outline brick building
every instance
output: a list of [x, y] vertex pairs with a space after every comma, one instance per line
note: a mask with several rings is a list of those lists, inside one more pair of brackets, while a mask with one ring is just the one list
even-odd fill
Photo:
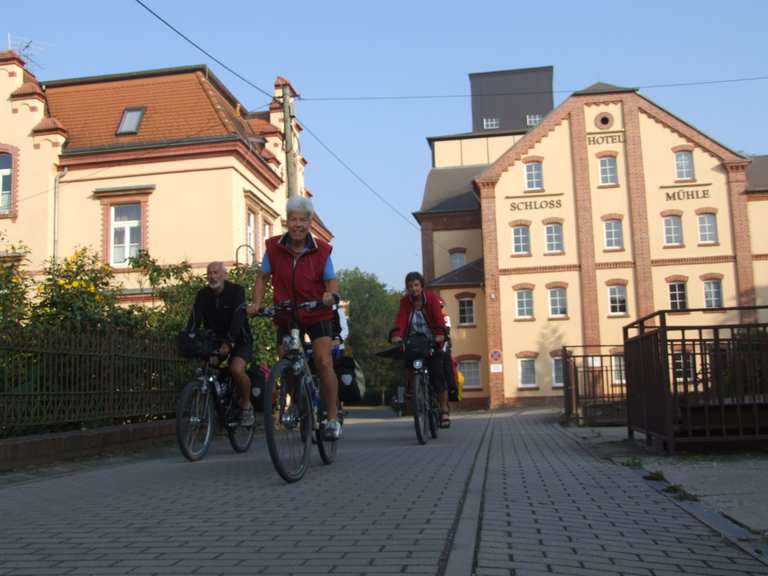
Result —
[[[623, 370], [622, 327], [632, 319], [659, 309], [673, 309], [684, 315], [687, 309], [768, 303], [768, 234], [759, 232], [759, 222], [768, 221], [768, 156], [748, 158], [732, 151], [632, 89], [599, 83], [571, 95], [561, 105], [541, 115], [552, 96], [544, 94], [540, 106], [530, 102], [532, 124], [508, 129], [493, 121], [484, 123], [480, 105], [473, 104], [474, 132], [428, 138], [433, 160], [420, 210], [414, 214], [422, 228], [423, 270], [430, 286], [440, 292], [453, 323], [454, 354], [465, 372], [465, 403], [476, 406], [555, 401], [562, 394], [563, 368], [560, 352], [563, 345], [615, 345], [610, 369]], [[507, 97], [530, 92], [530, 68], [524, 76], [510, 70]], [[705, 320], [714, 323], [752, 319], [751, 314], [713, 312]], [[551, 69], [532, 69], [538, 84], [551, 78]]]

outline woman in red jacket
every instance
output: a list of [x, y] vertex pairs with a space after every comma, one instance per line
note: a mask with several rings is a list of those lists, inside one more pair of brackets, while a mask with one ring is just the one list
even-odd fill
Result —
[[[424, 334], [431, 341], [435, 344], [434, 351], [430, 364], [430, 374], [432, 386], [438, 395], [441, 412], [440, 426], [446, 428], [450, 426], [450, 421], [448, 407], [448, 397], [443, 370], [442, 346], [445, 340], [446, 326], [440, 303], [439, 297], [424, 288], [424, 277], [418, 272], [411, 272], [406, 275], [405, 282], [407, 293], [400, 301], [399, 309], [395, 322], [395, 327], [391, 334], [392, 343], [400, 343], [411, 334], [416, 333]], [[411, 386], [412, 372], [409, 367], [408, 372], [408, 385]]]

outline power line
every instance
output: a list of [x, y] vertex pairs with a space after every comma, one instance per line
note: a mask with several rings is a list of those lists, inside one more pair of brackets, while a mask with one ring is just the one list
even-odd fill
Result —
[[268, 92], [238, 73], [219, 59], [203, 48], [154, 11], [141, 0], [134, 1], [141, 6], [175, 33], [202, 53], [247, 84], [270, 98], [274, 99], [274, 95]]
[[410, 218], [404, 214], [396, 207], [392, 204], [382, 195], [378, 192], [361, 176], [335, 152], [321, 139], [311, 129], [303, 119], [301, 125], [331, 156], [368, 190], [375, 195], [378, 199], [392, 210], [411, 226], [420, 231], [420, 228], [414, 224]]
[[[357, 101], [418, 100], [439, 100], [472, 98], [472, 94], [463, 93], [459, 94], [435, 94], [413, 95], [371, 95], [349, 96], [335, 96], [321, 97], [303, 96], [299, 98], [301, 101], [310, 102]], [[633, 90], [703, 86], [734, 83], [739, 83], [768, 80], [768, 75], [723, 79], [669, 83], [660, 83], [642, 85], [626, 89]], [[571, 94], [582, 91], [583, 87], [578, 89], [538, 90], [489, 93], [473, 95], [475, 97], [520, 96], [558, 94]]]
[[[408, 217], [379, 193], [347, 163], [327, 145], [302, 121], [302, 127], [340, 164], [351, 174], [368, 190], [372, 193], [382, 202], [392, 210], [410, 226], [418, 231], [421, 229]], [[204, 54], [215, 61], [238, 78], [264, 93], [259, 87], [227, 65], [213, 56], [207, 51], [177, 29], [171, 24], [161, 17], [140, 0], [134, 0], [139, 4], [177, 34]], [[436, 244], [447, 251], [449, 249]], [[269, 93], [270, 98], [274, 99]]]

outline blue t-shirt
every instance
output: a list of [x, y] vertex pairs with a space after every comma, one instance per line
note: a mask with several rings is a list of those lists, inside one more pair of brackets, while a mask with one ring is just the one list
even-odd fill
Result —
[[[335, 270], [332, 261], [331, 256], [329, 255], [326, 262], [323, 273], [323, 280], [326, 281], [332, 280], [336, 278]], [[261, 272], [269, 274], [272, 272], [270, 263], [266, 250], [262, 258], [261, 267]]]

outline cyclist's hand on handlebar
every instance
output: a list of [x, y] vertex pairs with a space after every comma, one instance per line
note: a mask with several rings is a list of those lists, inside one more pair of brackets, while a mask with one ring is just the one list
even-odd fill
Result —
[[435, 338], [436, 343], [441, 344], [443, 343], [445, 339], [443, 335], [436, 335]]
[[398, 336], [394, 336], [393, 338], [392, 336], [391, 343], [393, 344], [397, 344], [402, 343], [402, 338]]
[[336, 295], [330, 292], [324, 292], [322, 299], [322, 304], [327, 307], [331, 307], [337, 303]]
[[255, 316], [261, 311], [261, 307], [257, 305], [252, 303], [247, 306], [247, 315], [250, 316]]

